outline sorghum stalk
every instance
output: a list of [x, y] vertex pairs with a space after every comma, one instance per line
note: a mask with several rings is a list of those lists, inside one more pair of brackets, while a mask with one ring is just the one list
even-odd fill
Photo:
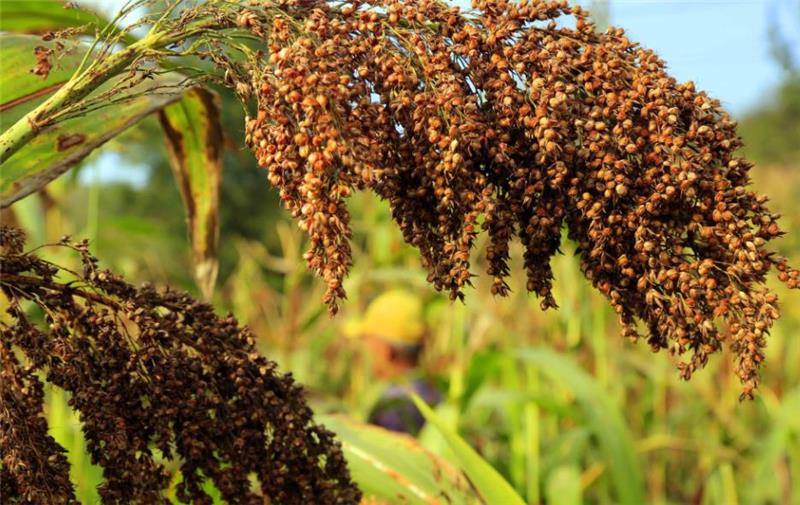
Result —
[[4, 162], [46, 128], [53, 124], [53, 115], [64, 113], [66, 109], [78, 103], [111, 79], [127, 71], [133, 63], [141, 58], [153, 55], [170, 45], [177, 44], [210, 30], [217, 30], [225, 27], [218, 18], [209, 17], [185, 25], [178, 30], [164, 29], [155, 25], [146, 36], [124, 48], [94, 61], [86, 68], [77, 73], [52, 95], [40, 105], [20, 119], [0, 135], [0, 165]]

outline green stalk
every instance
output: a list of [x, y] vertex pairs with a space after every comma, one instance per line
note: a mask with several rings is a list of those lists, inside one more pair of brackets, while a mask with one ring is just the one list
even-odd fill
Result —
[[128, 70], [131, 64], [141, 57], [151, 54], [172, 44], [177, 43], [219, 26], [216, 19], [204, 19], [188, 25], [176, 33], [165, 31], [158, 31], [155, 26], [148, 35], [127, 47], [104, 58], [95, 61], [89, 67], [73, 76], [69, 81], [40, 105], [19, 120], [0, 135], [0, 164], [3, 163], [46, 128], [54, 123], [54, 116], [65, 111], [69, 107], [78, 103], [110, 79]]
[[[509, 458], [508, 465], [511, 484], [519, 491], [525, 489], [526, 469], [526, 434], [523, 430], [523, 408], [526, 404], [515, 402], [507, 407], [509, 440]], [[516, 360], [509, 356], [504, 359], [500, 372], [503, 389], [510, 391], [523, 391], [530, 394], [525, 388], [520, 377], [520, 372]]]
[[451, 402], [457, 405], [461, 400], [463, 396], [465, 388], [466, 360], [467, 356], [466, 347], [465, 313], [464, 304], [453, 304], [451, 309], [452, 321], [451, 341], [454, 360], [450, 374], [450, 381], [448, 395]]
[[[540, 501], [539, 476], [541, 470], [540, 451], [540, 434], [539, 409], [535, 402], [527, 401], [524, 408], [524, 416], [526, 456], [526, 492], [527, 504], [538, 505]], [[530, 364], [525, 364], [524, 367], [527, 385], [526, 390], [530, 396], [539, 395], [539, 381], [538, 372], [535, 366]]]

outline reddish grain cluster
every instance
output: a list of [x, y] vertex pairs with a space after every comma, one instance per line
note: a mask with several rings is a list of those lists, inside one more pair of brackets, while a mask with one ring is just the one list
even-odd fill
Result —
[[[358, 504], [360, 493], [351, 479], [339, 445], [331, 432], [314, 423], [302, 390], [289, 375], [278, 374], [275, 364], [256, 353], [253, 337], [231, 317], [218, 319], [211, 306], [194, 301], [184, 293], [132, 287], [110, 272], [99, 270], [85, 243], [60, 245], [73, 248], [81, 256], [83, 268], [71, 283], [60, 283], [55, 276], [66, 272], [34, 255], [23, 252], [23, 234], [0, 227], [0, 288], [11, 305], [0, 321], [0, 493], [3, 503], [57, 504], [76, 503], [64, 449], [50, 436], [43, 412], [43, 379], [69, 393], [69, 405], [79, 414], [92, 463], [103, 468], [103, 480], [98, 490], [104, 504], [168, 504], [167, 491], [171, 486], [182, 503], [212, 504], [203, 482], [211, 480], [227, 503]], [[179, 469], [182, 479], [175, 485], [166, 465]], [[37, 325], [37, 312], [45, 324]]]
[[656, 54], [629, 41], [618, 28], [597, 34], [585, 12], [562, 1], [476, 1], [470, 13], [434, 0], [383, 0], [346, 2], [339, 6], [316, 0], [290, 0], [277, 3], [253, 2], [238, 16], [237, 24], [263, 40], [267, 49], [235, 78], [240, 93], [257, 97], [257, 113], [246, 121], [247, 139], [288, 209], [311, 238], [307, 262], [328, 284], [325, 301], [334, 313], [351, 260], [349, 217], [344, 203], [353, 190], [369, 188], [388, 201], [406, 241], [419, 249], [433, 285], [459, 298], [472, 276], [468, 257], [479, 228], [489, 233], [488, 273], [494, 277], [494, 293], [507, 294], [509, 243], [515, 236], [523, 243], [528, 290], [541, 297], [543, 308], [554, 307], [550, 259], [559, 249], [563, 227], [578, 245], [583, 273], [608, 299], [620, 317], [625, 337], [638, 338], [637, 320], [646, 324], [650, 346], [692, 355], [680, 368], [687, 379], [727, 337], [738, 358], [737, 372], [749, 397], [757, 383], [766, 333], [778, 315], [775, 296], [764, 287], [765, 276], [774, 266], [790, 287], [797, 287], [798, 273], [765, 246], [780, 234], [776, 217], [748, 187], [749, 162], [734, 155], [740, 144], [733, 121], [715, 101], [689, 83], [676, 83]]

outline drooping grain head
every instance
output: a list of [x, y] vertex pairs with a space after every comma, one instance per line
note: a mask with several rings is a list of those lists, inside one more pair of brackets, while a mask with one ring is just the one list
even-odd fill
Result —
[[582, 271], [618, 312], [624, 336], [638, 339], [637, 320], [647, 327], [649, 345], [692, 357], [681, 365], [681, 375], [688, 379], [727, 338], [736, 355], [744, 396], [752, 396], [768, 330], [778, 315], [775, 297], [765, 286], [765, 277], [773, 267], [790, 287], [798, 287], [798, 272], [767, 248], [767, 242], [781, 235], [776, 216], [764, 206], [766, 199], [748, 189], [750, 164], [734, 154], [741, 144], [732, 119], [706, 94], [667, 75], [663, 62], [652, 52], [628, 40], [619, 28], [598, 34], [584, 11], [563, 1], [537, 2], [478, 1], [469, 14], [437, 1], [400, 0], [352, 2], [338, 8], [322, 1], [290, 1], [249, 5], [238, 24], [263, 40], [265, 51], [240, 77], [256, 95], [257, 111], [246, 123], [248, 141], [286, 206], [310, 237], [307, 264], [327, 282], [325, 301], [334, 313], [351, 260], [349, 217], [344, 202], [354, 190], [370, 189], [387, 201], [406, 241], [418, 248], [432, 284], [457, 299], [471, 280], [469, 254], [480, 227], [490, 235], [487, 260], [495, 294], [507, 294], [509, 243], [516, 236], [524, 246], [528, 290], [542, 298], [542, 308], [554, 307], [550, 259], [559, 250], [562, 228], [579, 247]]
[[[111, 272], [99, 270], [85, 243], [61, 243], [80, 254], [83, 268], [74, 281], [63, 285], [56, 277], [62, 269], [23, 251], [23, 235], [7, 228], [0, 228], [0, 287], [9, 302], [8, 316], [0, 321], [0, 451], [3, 456], [0, 479], [3, 502], [47, 504], [76, 503], [64, 451], [49, 434], [43, 410], [43, 379], [69, 393], [69, 404], [80, 416], [84, 436], [93, 464], [103, 467], [103, 482], [98, 491], [104, 503], [129, 504], [167, 503], [167, 490], [172, 486], [166, 463], [179, 463], [182, 480], [174, 489], [182, 503], [213, 503], [203, 484], [209, 478], [229, 503], [357, 504], [361, 494], [351, 479], [341, 449], [332, 432], [314, 423], [301, 387], [288, 375], [277, 373], [277, 365], [256, 352], [254, 338], [231, 317], [218, 318], [210, 305], [197, 302], [184, 293], [133, 287]], [[44, 325], [28, 316], [24, 305], [35, 305], [44, 315]]]

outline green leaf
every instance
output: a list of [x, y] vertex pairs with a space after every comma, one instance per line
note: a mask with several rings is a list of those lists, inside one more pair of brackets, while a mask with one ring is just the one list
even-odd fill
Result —
[[[204, 296], [210, 297], [217, 276], [218, 207], [223, 138], [218, 100], [212, 92], [197, 88], [187, 91], [179, 85], [181, 76], [175, 72], [169, 77], [162, 75], [125, 88], [114, 96], [114, 104], [62, 122], [40, 134], [3, 164], [0, 176], [0, 208], [38, 190], [82, 160], [95, 149], [151, 113], [173, 104], [159, 115], [166, 135], [171, 164], [186, 208], [195, 266], [195, 277]], [[2, 131], [9, 127], [45, 100], [69, 79], [83, 56], [77, 49], [70, 52], [59, 51], [50, 57], [53, 66], [44, 78], [29, 72], [36, 62], [35, 51], [37, 47], [53, 49], [54, 45], [31, 35], [0, 34], [0, 91], [0, 109], [2, 113]], [[119, 84], [124, 75], [112, 80], [95, 92], [93, 97]], [[158, 93], [147, 93], [158, 88]]]
[[[114, 98], [116, 103], [86, 113], [79, 117], [65, 120], [43, 131], [0, 166], [0, 209], [40, 189], [78, 163], [95, 149], [150, 114], [180, 99], [185, 89], [180, 86], [179, 77], [162, 77], [140, 82], [119, 92]], [[40, 38], [33, 36], [0, 34], [0, 109], [2, 113], [2, 130], [6, 129], [48, 97], [68, 75], [75, 62], [69, 54], [53, 68], [46, 79], [27, 72], [34, 64], [26, 64], [26, 55], [32, 62], [35, 47], [44, 45]], [[103, 93], [121, 82], [122, 76], [108, 82], [94, 93]]]
[[83, 7], [68, 6], [66, 2], [55, 0], [0, 0], [0, 31], [22, 33], [29, 33], [42, 34], [46, 32], [87, 25], [99, 26], [107, 23], [96, 13]]
[[[800, 386], [785, 393], [780, 400], [768, 409], [771, 425], [759, 441], [756, 452], [749, 460], [754, 468], [753, 472], [754, 480], [762, 485], [756, 486], [747, 486], [744, 491], [745, 497], [744, 503], [780, 503], [784, 497], [781, 475], [776, 470], [782, 462], [800, 463], [797, 459], [792, 456], [800, 446], [800, 396]], [[768, 406], [772, 404], [764, 402]]]
[[486, 503], [490, 505], [524, 505], [524, 501], [504, 478], [456, 433], [448, 427], [444, 421], [440, 419], [426, 403], [416, 395], [411, 396], [420, 411], [427, 421], [438, 430], [446, 441], [457, 458], [459, 464]]
[[546, 488], [547, 503], [553, 505], [581, 505], [583, 502], [581, 476], [579, 469], [573, 465], [564, 465], [556, 468], [550, 473], [547, 480]]
[[171, 166], [183, 200], [192, 247], [196, 281], [206, 299], [212, 295], [218, 269], [217, 246], [219, 231], [219, 193], [224, 139], [220, 119], [220, 104], [218, 95], [202, 88], [192, 88], [181, 99], [158, 113], [165, 134]]
[[617, 493], [618, 502], [623, 504], [638, 505], [645, 503], [644, 481], [641, 472], [641, 467], [636, 455], [632, 437], [623, 417], [611, 397], [588, 374], [572, 361], [549, 349], [543, 348], [517, 350], [517, 356], [524, 361], [535, 365], [543, 373], [555, 381], [563, 384], [570, 389], [585, 412], [593, 433], [597, 438], [611, 476], [612, 482]]
[[48, 75], [43, 77], [32, 72], [36, 65], [35, 51], [38, 46], [47, 49], [55, 49], [54, 43], [42, 41], [39, 37], [29, 35], [9, 34], [0, 34], [0, 128], [4, 130], [52, 93], [68, 80], [83, 57], [83, 52], [68, 52], [52, 60], [53, 65]]
[[436, 504], [477, 504], [482, 503], [464, 475], [450, 464], [421, 447], [416, 440], [409, 436], [393, 432], [374, 426], [356, 422], [342, 415], [324, 415], [316, 417], [320, 422], [337, 434], [337, 438], [341, 443], [353, 478], [367, 497], [376, 498], [382, 502], [425, 505]]

